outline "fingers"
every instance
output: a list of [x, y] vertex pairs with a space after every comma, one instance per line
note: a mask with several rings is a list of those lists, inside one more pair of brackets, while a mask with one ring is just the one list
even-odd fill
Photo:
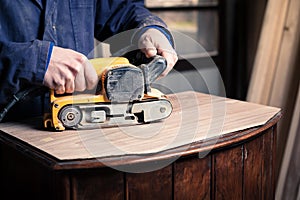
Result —
[[85, 57], [82, 61], [81, 67], [79, 72], [78, 72], [76, 77], [75, 80], [75, 90], [78, 91], [83, 91], [87, 89], [90, 90], [94, 88], [97, 85], [98, 81], [98, 77], [95, 69], [87, 58]]
[[58, 86], [56, 90], [55, 90], [57, 94], [64, 94], [65, 92], [65, 87], [63, 85], [59, 85], [61, 86]]
[[178, 60], [177, 54], [176, 53], [174, 49], [165, 35], [158, 30], [153, 28], [146, 30], [142, 35], [138, 41], [138, 46], [145, 55], [149, 58], [149, 57], [153, 57], [156, 55], [160, 55], [164, 57], [166, 59], [167, 63], [167, 69], [162, 73], [162, 77], [167, 75], [172, 69]]
[[157, 55], [157, 51], [156, 48], [149, 48], [147, 49], [143, 49], [142, 51], [146, 56], [148, 58], [155, 57], [153, 56]]
[[165, 77], [173, 68], [178, 60], [178, 58], [175, 52], [163, 51], [162, 51], [161, 55], [166, 59], [167, 63], [167, 67], [165, 71], [161, 74], [161, 77]]
[[[68, 73], [66, 76], [65, 81], [65, 85], [62, 85], [62, 87], [60, 94], [62, 94], [66, 92], [67, 93], [73, 93], [75, 88], [74, 79], [73, 80], [73, 75], [72, 73]], [[62, 91], [63, 89], [66, 91]]]
[[152, 57], [156, 55], [157, 55], [157, 50], [153, 43], [152, 38], [150, 36], [146, 36], [140, 40], [138, 45], [141, 50], [146, 56], [148, 58]]
[[73, 93], [75, 89], [75, 85], [73, 81], [67, 81], [65, 85], [65, 92], [68, 93]]
[[93, 89], [96, 85], [98, 81], [98, 77], [95, 70], [91, 64], [88, 60], [84, 55], [72, 50], [58, 47], [54, 47], [52, 53], [50, 60], [49, 65], [44, 77], [44, 85], [52, 89], [54, 89], [57, 94], [69, 93], [73, 93], [75, 91], [83, 91], [86, 89]]
[[82, 67], [80, 71], [77, 74], [74, 81], [75, 83], [75, 91], [80, 91], [80, 92], [85, 90], [86, 88], [86, 83], [84, 73], [84, 68]]
[[98, 81], [98, 77], [95, 69], [88, 59], [86, 59], [84, 63], [84, 70], [85, 68], [84, 73], [86, 84], [86, 89], [90, 90], [94, 88], [97, 85]]

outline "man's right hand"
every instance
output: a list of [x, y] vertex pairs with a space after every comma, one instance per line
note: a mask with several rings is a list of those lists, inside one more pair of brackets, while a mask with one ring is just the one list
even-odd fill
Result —
[[88, 61], [87, 57], [82, 54], [72, 50], [58, 47], [54, 46], [52, 52], [48, 68], [45, 74], [43, 84], [51, 89], [54, 89], [57, 94], [72, 93], [75, 91], [83, 91], [86, 89], [91, 90], [97, 85], [98, 81], [98, 77], [94, 68], [90, 62]]

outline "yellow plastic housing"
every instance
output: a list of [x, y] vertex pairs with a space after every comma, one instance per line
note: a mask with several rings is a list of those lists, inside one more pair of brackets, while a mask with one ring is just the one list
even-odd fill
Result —
[[[52, 127], [56, 130], [62, 131], [66, 129], [58, 118], [59, 112], [64, 106], [69, 105], [97, 103], [106, 102], [108, 101], [103, 94], [96, 94], [98, 95], [90, 94], [84, 94], [72, 95], [70, 94], [61, 96], [60, 94], [56, 96], [54, 90], [50, 90], [50, 99], [51, 113], [45, 113], [44, 118], [44, 128]], [[103, 72], [109, 68], [113, 67], [117, 67], [123, 65], [131, 65], [127, 59], [123, 57], [112, 57], [108, 58], [101, 58], [91, 59], [90, 61], [93, 66], [94, 67], [99, 78], [101, 80]]]

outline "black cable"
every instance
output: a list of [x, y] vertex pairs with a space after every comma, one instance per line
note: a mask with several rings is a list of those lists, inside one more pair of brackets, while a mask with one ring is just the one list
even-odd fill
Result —
[[0, 113], [0, 122], [2, 122], [2, 121], [10, 109], [18, 102], [22, 100], [28, 95], [34, 91], [36, 91], [36, 90], [41, 88], [41, 86], [34, 86], [29, 88], [28, 88], [20, 91], [13, 95], [13, 99], [8, 103]]

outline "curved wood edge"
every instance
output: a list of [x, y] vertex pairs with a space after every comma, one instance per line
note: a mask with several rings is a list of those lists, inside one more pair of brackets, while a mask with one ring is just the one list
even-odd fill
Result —
[[205, 140], [198, 141], [193, 143], [156, 153], [140, 155], [131, 155], [115, 156], [102, 158], [98, 158], [79, 160], [60, 160], [20, 140], [1, 131], [0, 137], [0, 141], [18, 150], [23, 154], [33, 159], [47, 167], [53, 170], [61, 170], [82, 169], [97, 168], [122, 166], [135, 165], [146, 163], [157, 162], [167, 160], [174, 161], [182, 157], [202, 153], [203, 155], [207, 155], [212, 151], [217, 151], [225, 148], [229, 148], [260, 136], [266, 130], [275, 126], [282, 116], [281, 112], [279, 112], [265, 124], [261, 126], [239, 131], [226, 134], [221, 137], [216, 137]]
[[109, 157], [96, 159], [82, 160], [76, 160], [58, 163], [55, 167], [56, 170], [67, 169], [75, 169], [100, 167], [111, 166], [133, 165], [150, 162], [156, 162], [164, 160], [174, 160], [178, 159], [178, 158], [201, 153], [205, 155], [212, 151], [216, 151], [221, 150], [225, 148], [229, 148], [260, 136], [266, 130], [275, 126], [282, 116], [281, 112], [279, 112], [271, 119], [265, 124], [261, 126], [239, 131], [226, 134], [224, 136], [220, 137], [211, 138], [207, 140], [200, 141], [187, 145], [152, 154], [140, 155], [129, 155]]
[[23, 141], [0, 130], [0, 142], [1, 142], [9, 147], [14, 149], [18, 151], [20, 153], [42, 164], [47, 167], [51, 168], [55, 168], [54, 167], [58, 161], [56, 158], [37, 148]]

